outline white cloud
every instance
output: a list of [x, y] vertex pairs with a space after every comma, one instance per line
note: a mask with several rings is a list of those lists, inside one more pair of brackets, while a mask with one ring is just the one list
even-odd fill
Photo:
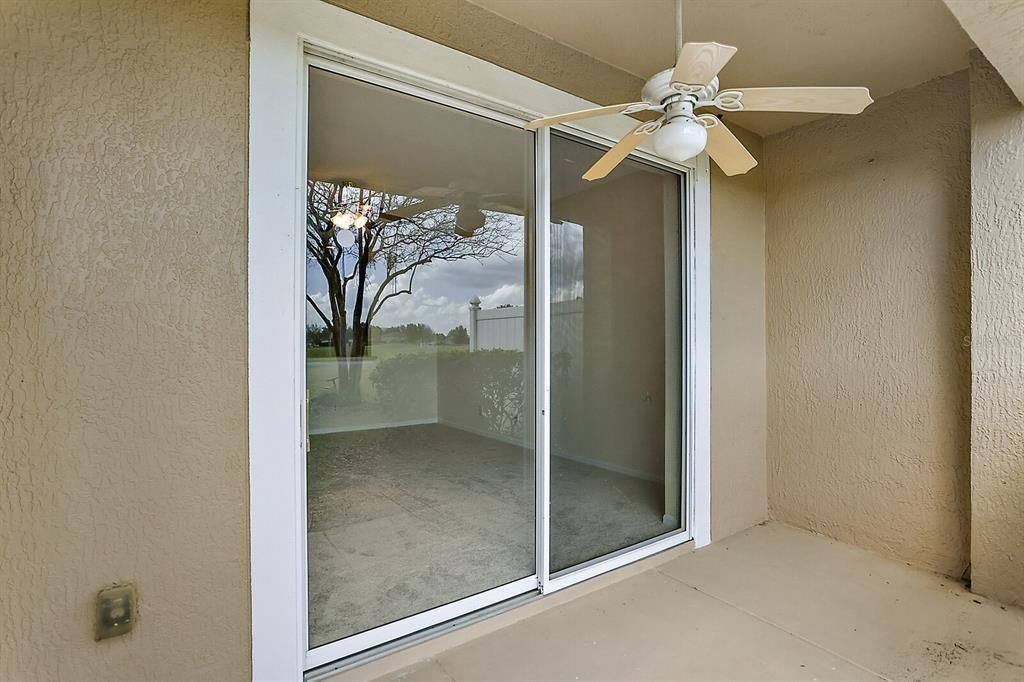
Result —
[[[309, 294], [321, 311], [330, 319], [330, 304], [327, 292], [314, 292]], [[307, 299], [306, 304], [306, 325], [324, 326], [323, 320]]]
[[482, 308], [494, 308], [500, 305], [505, 305], [509, 304], [518, 306], [524, 304], [524, 286], [520, 283], [514, 284], [502, 284], [492, 292], [481, 297]]
[[397, 296], [387, 301], [381, 308], [373, 322], [376, 326], [387, 327], [410, 323], [421, 323], [429, 325], [435, 332], [446, 333], [453, 328], [467, 323], [469, 306], [468, 301], [454, 301], [445, 296], [434, 296], [429, 292], [414, 287], [413, 293]]

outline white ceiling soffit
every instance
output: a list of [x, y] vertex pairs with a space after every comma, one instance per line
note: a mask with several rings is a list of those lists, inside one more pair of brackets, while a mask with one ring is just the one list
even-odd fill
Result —
[[[967, 67], [972, 42], [941, 0], [684, 0], [684, 34], [686, 41], [715, 41], [737, 46], [740, 50], [720, 74], [724, 87], [867, 85], [875, 99]], [[471, 0], [474, 4], [622, 70], [645, 79], [675, 63], [675, 0]], [[769, 135], [815, 119], [821, 115], [774, 113], [738, 113], [728, 117], [760, 135]]]
[[989, 61], [1002, 76], [1020, 102], [1024, 103], [1024, 0], [944, 0], [947, 6]]

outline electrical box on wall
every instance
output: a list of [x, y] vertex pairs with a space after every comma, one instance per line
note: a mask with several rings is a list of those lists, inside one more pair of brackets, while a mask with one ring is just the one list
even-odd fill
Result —
[[97, 596], [95, 618], [95, 637], [97, 641], [126, 634], [132, 630], [136, 619], [137, 594], [134, 585], [127, 584], [115, 586], [101, 590]]

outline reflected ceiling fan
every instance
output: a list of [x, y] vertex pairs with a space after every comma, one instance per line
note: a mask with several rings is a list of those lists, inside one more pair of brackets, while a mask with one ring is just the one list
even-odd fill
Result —
[[654, 148], [658, 155], [670, 161], [684, 162], [705, 150], [727, 176], [744, 174], [758, 163], [716, 114], [695, 112], [700, 109], [715, 108], [727, 112], [747, 111], [858, 114], [874, 101], [865, 87], [771, 87], [720, 89], [718, 74], [736, 52], [737, 48], [715, 42], [682, 43], [682, 0], [676, 0], [677, 63], [674, 67], [655, 74], [642, 88], [640, 101], [590, 109], [537, 119], [525, 125], [529, 130], [564, 122], [614, 114], [630, 114], [642, 111], [659, 111], [663, 114], [658, 119], [641, 123], [619, 141], [582, 176], [588, 182], [605, 177], [647, 137], [653, 135]]
[[479, 192], [455, 186], [447, 187], [427, 187], [418, 189], [410, 193], [410, 197], [421, 200], [381, 214], [381, 220], [391, 221], [410, 218], [429, 211], [455, 205], [459, 207], [456, 214], [454, 231], [459, 236], [465, 238], [472, 237], [478, 229], [486, 223], [486, 217], [483, 210], [522, 215], [522, 210], [501, 202], [510, 200], [505, 194], [483, 194]]

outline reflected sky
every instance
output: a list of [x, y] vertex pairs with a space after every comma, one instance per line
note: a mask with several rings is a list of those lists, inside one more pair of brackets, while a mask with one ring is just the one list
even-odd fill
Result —
[[[428, 324], [435, 332], [446, 333], [459, 325], [468, 325], [469, 301], [475, 296], [481, 298], [481, 307], [485, 309], [506, 305], [523, 305], [525, 300], [524, 281], [525, 268], [523, 239], [509, 246], [514, 255], [496, 254], [483, 259], [467, 259], [435, 262], [419, 267], [411, 294], [404, 294], [388, 300], [374, 318], [373, 326], [388, 327], [411, 323]], [[326, 280], [320, 267], [315, 261], [307, 262], [306, 271], [307, 292], [324, 311], [329, 310]], [[311, 305], [306, 302], [306, 321], [308, 325], [323, 326], [323, 322]], [[349, 287], [348, 310], [351, 315], [354, 297], [354, 281]], [[521, 217], [502, 215], [505, 220], [514, 219], [518, 221], [519, 234], [522, 235], [524, 221]], [[378, 285], [377, 277], [370, 275], [367, 290], [374, 291]]]

